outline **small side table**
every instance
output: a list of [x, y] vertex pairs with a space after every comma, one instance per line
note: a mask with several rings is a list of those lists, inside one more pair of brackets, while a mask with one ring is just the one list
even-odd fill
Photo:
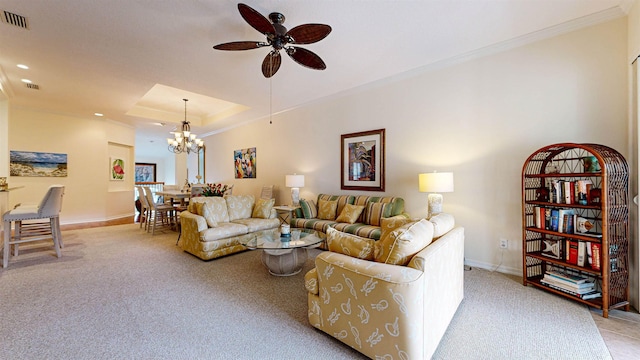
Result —
[[299, 206], [281, 205], [277, 206], [272, 207], [277, 211], [281, 224], [289, 224], [292, 217], [294, 211], [299, 208]]

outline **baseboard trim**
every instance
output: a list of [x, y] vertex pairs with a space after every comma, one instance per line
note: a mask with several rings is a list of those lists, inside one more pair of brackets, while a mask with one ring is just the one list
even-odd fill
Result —
[[118, 225], [127, 224], [131, 224], [135, 223], [135, 216], [127, 216], [125, 217], [119, 218], [101, 221], [96, 221], [80, 223], [66, 224], [61, 224], [61, 230], [65, 231], [66, 230], [71, 230], [91, 228]]

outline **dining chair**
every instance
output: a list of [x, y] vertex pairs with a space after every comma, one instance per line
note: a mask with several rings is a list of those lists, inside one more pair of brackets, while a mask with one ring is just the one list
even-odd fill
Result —
[[145, 231], [147, 230], [149, 213], [149, 206], [143, 186], [134, 186], [137, 190], [139, 199], [141, 204], [140, 217], [140, 226], [139, 226], [141, 229], [144, 223], [144, 227]]
[[262, 187], [261, 194], [260, 198], [268, 200], [272, 198], [273, 196], [273, 190], [274, 186], [272, 185], [266, 185]]
[[155, 203], [151, 188], [143, 187], [149, 208], [147, 220], [148, 224], [147, 231], [151, 231], [152, 235], [154, 235], [157, 227], [161, 226], [169, 227], [174, 226], [176, 222], [175, 211], [174, 207], [172, 205], [168, 205], [164, 203]]
[[[7, 268], [11, 246], [13, 245], [14, 256], [18, 256], [18, 244], [27, 242], [45, 240], [51, 238], [53, 239], [54, 247], [57, 257], [61, 257], [61, 249], [63, 245], [59, 219], [65, 187], [62, 185], [51, 185], [43, 198], [38, 205], [18, 205], [13, 209], [3, 214], [4, 231], [3, 248], [3, 268]], [[12, 237], [11, 233], [11, 223], [14, 222], [14, 232]], [[49, 221], [30, 221], [33, 220], [41, 220], [46, 219]]]

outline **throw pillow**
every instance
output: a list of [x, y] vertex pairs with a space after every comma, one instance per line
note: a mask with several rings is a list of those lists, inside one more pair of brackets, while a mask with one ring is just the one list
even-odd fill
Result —
[[403, 216], [393, 216], [395, 217], [382, 218], [380, 228], [381, 226], [381, 233], [380, 240], [385, 238], [394, 230], [404, 225], [416, 221]]
[[241, 219], [246, 219], [251, 218], [253, 208], [255, 201], [255, 197], [252, 195], [229, 195], [225, 196], [229, 218], [229, 222], [230, 221]]
[[428, 220], [433, 223], [434, 227], [434, 240], [442, 236], [454, 228], [455, 224], [455, 220], [452, 214], [445, 213], [440, 213], [432, 217]]
[[258, 218], [267, 219], [270, 217], [271, 211], [276, 200], [272, 198], [270, 199], [265, 199], [259, 198], [261, 199], [257, 199], [252, 212], [252, 218]]
[[190, 201], [188, 205], [187, 210], [188, 211], [193, 214], [197, 214], [197, 211], [196, 202], [192, 201]]
[[336, 222], [348, 223], [351, 224], [355, 223], [364, 209], [364, 206], [346, 204], [339, 216], [336, 218]]
[[381, 203], [378, 202], [374, 203], [368, 203], [367, 210], [365, 218], [365, 223], [374, 226], [381, 226], [381, 218], [389, 216], [389, 212], [390, 208], [387, 203]]
[[217, 227], [218, 225], [217, 221], [215, 219], [215, 215], [213, 210], [210, 205], [206, 202], [196, 202], [195, 206], [197, 210], [197, 214], [204, 217], [207, 223], [207, 224], [210, 228]]
[[336, 217], [337, 201], [329, 201], [320, 199], [318, 205], [318, 218], [325, 220], [334, 220]]
[[327, 236], [327, 244], [328, 250], [334, 252], [365, 260], [374, 260], [374, 246], [375, 240], [361, 237], [339, 231], [333, 228], [329, 227], [326, 232]]
[[302, 210], [304, 218], [307, 219], [312, 219], [317, 217], [318, 213], [315, 202], [311, 200], [300, 199], [299, 204]]
[[423, 249], [432, 242], [434, 230], [433, 222], [423, 219], [417, 222], [405, 225], [395, 230], [385, 239], [379, 241], [380, 245], [379, 251], [375, 260], [382, 263], [406, 266], [410, 261], [412, 257]]

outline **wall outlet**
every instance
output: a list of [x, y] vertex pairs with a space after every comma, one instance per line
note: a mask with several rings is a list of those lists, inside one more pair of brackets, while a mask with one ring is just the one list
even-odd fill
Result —
[[499, 248], [503, 249], [507, 249], [508, 247], [508, 240], [506, 239], [500, 239], [499, 244]]

